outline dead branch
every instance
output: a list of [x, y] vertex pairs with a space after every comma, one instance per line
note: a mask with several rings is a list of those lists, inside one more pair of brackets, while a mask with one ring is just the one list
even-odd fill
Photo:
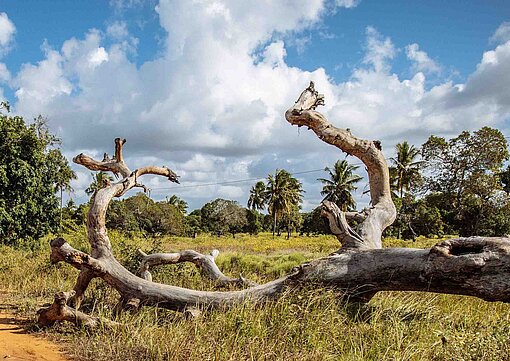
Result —
[[181, 252], [171, 253], [158, 253], [148, 255], [139, 249], [139, 252], [142, 258], [138, 272], [141, 278], [152, 282], [152, 276], [149, 270], [151, 267], [168, 264], [175, 264], [183, 262], [190, 262], [196, 265], [202, 272], [205, 276], [214, 281], [217, 285], [221, 287], [229, 285], [242, 285], [253, 286], [258, 285], [255, 283], [246, 279], [241, 275], [237, 278], [232, 278], [224, 275], [220, 270], [216, 264], [215, 259], [219, 255], [219, 251], [215, 249], [211, 251], [209, 255], [205, 255], [193, 250], [186, 250]]
[[54, 325], [55, 322], [60, 321], [67, 321], [75, 324], [78, 326], [83, 326], [92, 329], [102, 325], [109, 327], [119, 326], [121, 324], [107, 319], [90, 316], [71, 307], [67, 306], [67, 303], [70, 297], [74, 296], [74, 291], [68, 292], [60, 292], [54, 295], [54, 302], [51, 306], [38, 310], [38, 324], [43, 327], [48, 327]]
[[[368, 171], [372, 208], [367, 210], [366, 217], [359, 226], [356, 236], [346, 228], [345, 216], [341, 216], [336, 225], [342, 231], [336, 234], [342, 244], [342, 249], [377, 249], [382, 247], [382, 233], [385, 228], [392, 224], [396, 216], [396, 210], [391, 196], [388, 167], [379, 143], [354, 137], [350, 131], [334, 127], [323, 115], [315, 110], [317, 106], [324, 104], [324, 97], [315, 90], [314, 83], [310, 82], [309, 87], [303, 91], [294, 105], [286, 111], [285, 116], [289, 123], [299, 126], [306, 126], [314, 131], [321, 140], [359, 158], [365, 165]], [[331, 219], [338, 217], [334, 214], [329, 217], [331, 225]]]

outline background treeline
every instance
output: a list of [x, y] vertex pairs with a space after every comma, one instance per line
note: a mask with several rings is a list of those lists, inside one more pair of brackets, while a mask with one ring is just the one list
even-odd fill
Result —
[[[509, 155], [506, 137], [497, 129], [486, 127], [474, 132], [463, 132], [450, 140], [432, 135], [420, 148], [403, 141], [395, 146], [394, 157], [389, 159], [392, 195], [399, 213], [394, 224], [386, 230], [386, 235], [400, 238], [413, 239], [420, 235], [431, 237], [448, 234], [494, 236], [510, 235], [510, 167], [505, 165]], [[235, 235], [240, 232], [254, 234], [263, 231], [273, 232], [273, 236], [299, 234], [329, 234], [329, 228], [320, 214], [320, 206], [310, 212], [301, 212], [301, 205], [304, 191], [301, 183], [286, 170], [280, 169], [252, 187], [246, 208], [232, 200], [216, 199], [189, 213], [185, 201], [176, 196], [167, 197], [164, 201], [155, 201], [141, 193], [125, 199], [112, 201], [107, 214], [107, 227], [127, 232], [140, 232], [148, 236], [169, 235], [195, 236], [205, 232], [217, 235]], [[65, 207], [61, 203], [63, 192], [71, 190], [70, 181], [76, 176], [59, 150], [59, 139], [49, 132], [44, 119], [40, 117], [28, 125], [21, 117], [9, 115], [9, 105], [3, 102], [0, 106], [0, 244], [15, 244], [21, 240], [29, 242], [51, 232], [55, 233], [84, 225], [89, 204], [76, 205], [71, 199]], [[339, 160], [331, 167], [325, 167], [325, 177], [320, 179], [323, 198], [337, 204], [342, 210], [351, 211], [357, 209], [354, 194], [363, 178], [357, 172], [359, 165], [349, 164], [347, 160]], [[96, 172], [92, 184], [85, 190], [91, 197], [111, 178], [108, 174]]]
[[406, 142], [396, 145], [396, 157], [391, 159], [393, 165], [390, 169], [394, 199], [398, 210], [397, 220], [387, 231], [388, 235], [407, 238], [414, 238], [419, 235], [429, 236], [441, 236], [445, 234], [492, 236], [502, 236], [510, 233], [510, 167], [503, 168], [509, 156], [506, 138], [499, 130], [485, 127], [472, 133], [464, 132], [449, 140], [440, 137], [432, 136], [418, 149]]
[[[440, 237], [446, 234], [500, 236], [510, 234], [510, 167], [504, 168], [504, 163], [509, 157], [506, 138], [499, 130], [486, 127], [472, 133], [464, 132], [449, 140], [440, 137], [432, 136], [419, 148], [404, 142], [396, 145], [395, 156], [389, 159], [392, 195], [399, 213], [394, 224], [386, 230], [386, 235], [406, 239], [413, 239], [420, 235], [428, 237]], [[310, 212], [300, 212], [303, 191], [301, 183], [285, 170], [277, 170], [274, 174], [270, 174], [265, 182], [257, 182], [251, 189], [247, 209], [232, 200], [217, 199], [206, 204], [200, 209], [186, 215], [187, 203], [174, 195], [165, 201], [155, 202], [141, 193], [127, 199], [112, 202], [107, 219], [108, 227], [131, 232], [140, 231], [149, 235], [167, 234], [193, 236], [203, 232], [219, 235], [230, 234], [234, 236], [239, 232], [255, 234], [262, 231], [269, 231], [277, 235], [284, 233], [288, 238], [293, 232], [303, 234], [329, 234], [329, 228], [320, 214], [320, 206]], [[321, 192], [326, 199], [336, 203], [343, 210], [356, 210], [356, 204], [353, 194], [362, 178], [355, 173], [359, 167], [350, 164], [345, 160], [339, 160], [330, 168], [324, 169], [328, 177], [318, 179], [323, 185]], [[68, 206], [65, 211], [69, 218], [77, 219], [73, 212], [84, 212]], [[267, 214], [260, 213], [266, 210]]]

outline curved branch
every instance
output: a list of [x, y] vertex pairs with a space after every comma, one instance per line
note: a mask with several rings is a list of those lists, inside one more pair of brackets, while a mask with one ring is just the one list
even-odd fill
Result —
[[[362, 248], [365, 242], [361, 236], [348, 225], [347, 221], [346, 212], [341, 211], [339, 207], [335, 203], [328, 201], [322, 201], [321, 215], [327, 218], [328, 220], [331, 232], [338, 238], [342, 245], [342, 249], [351, 249]], [[366, 216], [363, 220], [366, 220]]]
[[396, 209], [391, 198], [388, 166], [381, 150], [380, 141], [363, 140], [353, 136], [349, 130], [337, 128], [330, 124], [324, 116], [315, 110], [316, 106], [324, 104], [324, 97], [315, 90], [314, 83], [310, 82], [309, 87], [304, 90], [294, 105], [286, 111], [285, 116], [289, 123], [299, 126], [306, 126], [314, 131], [321, 140], [336, 147], [349, 154], [357, 157], [366, 165], [368, 173], [372, 206], [367, 212], [367, 217], [359, 227], [360, 240], [354, 241], [348, 237], [341, 239], [343, 248], [374, 249], [382, 247], [381, 237], [384, 229], [394, 222], [396, 215]]
[[174, 286], [156, 283], [136, 276], [126, 269], [112, 256], [97, 259], [75, 249], [61, 238], [57, 238], [51, 242], [52, 252], [54, 261], [63, 261], [69, 263], [77, 268], [86, 268], [102, 279], [121, 294], [122, 298], [126, 300], [137, 299], [141, 305], [156, 305], [174, 310], [182, 310], [195, 307], [203, 308], [227, 306], [242, 302], [247, 299], [253, 300], [254, 302], [271, 299], [278, 296], [294, 279], [300, 272], [299, 268], [292, 274], [271, 282], [239, 291], [216, 292], [197, 291]]
[[147, 166], [138, 169], [133, 172], [136, 174], [134, 174], [136, 178], [146, 174], [158, 175], [163, 176], [167, 178], [171, 181], [179, 184], [180, 183], [178, 179], [178, 177], [173, 171], [166, 167], [151, 166]]
[[389, 290], [410, 291], [425, 291], [476, 296], [489, 301], [497, 301], [510, 302], [510, 240], [506, 238], [493, 238], [471, 237], [446, 241], [438, 244], [431, 249], [406, 249], [398, 248], [367, 250], [362, 252], [348, 251], [340, 254], [336, 254], [295, 267], [291, 274], [271, 282], [239, 291], [217, 292], [199, 291], [151, 282], [137, 277], [128, 271], [113, 258], [96, 260], [91, 257], [83, 257], [83, 253], [74, 249], [68, 244], [57, 239], [52, 242], [52, 252], [60, 255], [56, 258], [75, 265], [77, 257], [79, 265], [90, 269], [121, 294], [124, 299], [138, 299], [140, 305], [152, 305], [181, 311], [191, 308], [213, 308], [231, 306], [249, 299], [253, 302], [264, 302], [280, 296], [287, 289], [309, 284], [315, 284], [339, 291], [348, 297], [366, 301], [377, 292]]
[[254, 286], [258, 284], [248, 280], [241, 276], [238, 278], [232, 278], [224, 275], [217, 266], [215, 260], [219, 253], [219, 251], [215, 249], [211, 251], [210, 255], [204, 255], [193, 250], [187, 250], [175, 253], [159, 253], [147, 255], [139, 249], [138, 251], [142, 256], [142, 260], [137, 273], [145, 280], [152, 281], [152, 276], [149, 271], [150, 267], [167, 264], [175, 264], [183, 262], [189, 262], [193, 263], [210, 279], [216, 282], [217, 286], [225, 286], [230, 284], [237, 285], [243, 285]]

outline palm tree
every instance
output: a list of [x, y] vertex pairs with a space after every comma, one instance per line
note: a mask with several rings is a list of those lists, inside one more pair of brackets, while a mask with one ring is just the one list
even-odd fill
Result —
[[259, 181], [251, 188], [247, 206], [251, 209], [256, 210], [263, 210], [265, 207], [268, 200], [268, 196], [265, 185], [263, 181]]
[[405, 142], [396, 144], [397, 158], [390, 158], [395, 166], [390, 168], [390, 172], [394, 189], [398, 192], [399, 197], [402, 198], [405, 191], [410, 191], [413, 187], [421, 182], [422, 178], [420, 171], [424, 164], [424, 162], [420, 160], [416, 160], [421, 151], [413, 145], [409, 145], [407, 141], [403, 141]]
[[188, 206], [187, 202], [175, 195], [170, 196], [172, 197], [167, 197], [166, 200], [167, 203], [172, 205], [176, 207], [178, 211], [182, 213], [182, 214], [186, 214], [186, 209], [187, 211]]
[[356, 208], [356, 203], [351, 193], [357, 189], [356, 183], [360, 181], [362, 177], [354, 173], [352, 173], [360, 167], [349, 164], [346, 160], [337, 160], [334, 165], [333, 169], [326, 167], [325, 171], [329, 173], [329, 179], [321, 178], [317, 179], [324, 184], [321, 193], [321, 195], [325, 196], [324, 200], [328, 200], [334, 203], [343, 211], [351, 210]]
[[112, 176], [102, 171], [98, 171], [100, 172], [92, 173], [93, 178], [93, 182], [89, 185], [89, 187], [85, 189], [86, 194], [89, 195], [93, 194], [97, 191], [102, 188], [104, 183], [114, 180]]
[[278, 220], [282, 218], [285, 214], [290, 214], [295, 207], [302, 201], [302, 192], [303, 194], [302, 184], [287, 171], [277, 169], [274, 176], [271, 174], [268, 175], [268, 180], [266, 188], [267, 195], [268, 209], [269, 213], [273, 216], [273, 237], [275, 236]]
[[[56, 189], [59, 189], [60, 193], [60, 204], [59, 227], [59, 233], [62, 229], [62, 221], [63, 199], [63, 191], [69, 192], [73, 191], [70, 182], [73, 179], [77, 179], [76, 173], [67, 166], [67, 163], [60, 163], [58, 171], [55, 172], [55, 183]], [[59, 152], [54, 152], [55, 155], [59, 154], [58, 158], [63, 159], [63, 155], [62, 157]]]

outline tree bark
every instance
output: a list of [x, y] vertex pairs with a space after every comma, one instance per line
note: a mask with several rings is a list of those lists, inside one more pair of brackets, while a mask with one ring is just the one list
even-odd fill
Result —
[[[106, 184], [94, 194], [88, 217], [88, 237], [91, 247], [90, 254], [75, 249], [60, 237], [51, 242], [51, 263], [65, 261], [81, 271], [75, 287], [74, 305], [78, 308], [91, 278], [99, 277], [120, 293], [123, 306], [130, 309], [153, 305], [179, 311], [227, 307], [249, 299], [253, 302], [267, 302], [280, 296], [283, 291], [311, 284], [327, 287], [336, 291], [352, 300], [367, 301], [378, 291], [394, 290], [405, 291], [425, 291], [476, 296], [488, 301], [510, 302], [510, 240], [506, 238], [460, 238], [440, 243], [430, 249], [382, 249], [381, 237], [384, 229], [394, 221], [396, 213], [391, 197], [388, 168], [378, 141], [369, 141], [356, 138], [349, 131], [334, 127], [315, 108], [324, 102], [312, 83], [302, 93], [296, 103], [284, 114], [291, 124], [310, 127], [320, 139], [359, 158], [366, 166], [368, 170], [372, 206], [360, 212], [342, 212], [334, 203], [325, 201], [322, 214], [328, 218], [331, 229], [342, 245], [339, 251], [329, 256], [295, 267], [289, 275], [265, 284], [253, 286], [242, 290], [220, 292], [199, 291], [152, 282], [148, 268], [157, 264], [189, 261], [199, 265], [210, 278], [228, 282], [234, 280], [223, 275], [214, 262], [215, 255], [205, 256], [191, 250], [172, 254], [145, 255], [140, 268], [142, 278], [136, 276], [123, 267], [113, 255], [105, 224], [106, 211], [112, 198], [121, 196], [134, 187], [143, 187], [137, 179], [145, 174], [160, 175], [178, 183], [178, 176], [166, 167], [143, 167], [132, 172], [123, 160], [122, 151], [125, 140], [115, 139], [115, 159], [110, 159], [106, 154], [102, 162], [81, 154], [74, 158], [75, 162], [93, 170], [110, 171], [123, 177], [119, 182]], [[57, 305], [40, 311], [39, 324], [50, 325], [57, 320], [75, 321], [81, 317], [78, 311], [66, 305], [72, 301], [67, 295], [58, 297]], [[352, 230], [347, 219], [356, 219], [359, 223], [357, 230]], [[65, 313], [73, 316], [61, 317]]]
[[367, 209], [365, 218], [358, 227], [357, 232], [348, 227], [344, 212], [339, 209], [333, 202], [324, 201], [324, 214], [328, 219], [333, 232], [342, 244], [342, 251], [346, 249], [378, 249], [382, 247], [382, 231], [394, 222], [396, 215], [396, 209], [391, 198], [389, 171], [386, 161], [382, 152], [380, 142], [376, 141], [363, 140], [353, 136], [349, 130], [337, 128], [330, 124], [324, 116], [315, 110], [317, 106], [324, 104], [323, 96], [315, 90], [314, 83], [310, 82], [309, 87], [303, 91], [294, 105], [286, 111], [285, 116], [288, 122], [299, 127], [305, 126], [314, 131], [321, 140], [338, 148], [343, 151], [360, 159], [365, 165], [368, 172], [372, 208]]
[[38, 325], [45, 327], [51, 326], [58, 321], [67, 321], [75, 324], [79, 326], [83, 326], [91, 329], [103, 325], [110, 327], [118, 326], [121, 324], [107, 319], [90, 316], [71, 307], [67, 306], [68, 300], [74, 295], [74, 291], [70, 292], [60, 292], [54, 295], [54, 303], [49, 307], [38, 311], [39, 316], [38, 319]]
[[149, 270], [151, 267], [168, 264], [175, 264], [183, 262], [190, 262], [195, 264], [207, 278], [214, 281], [218, 286], [237, 285], [242, 285], [255, 286], [255, 283], [246, 279], [240, 275], [238, 278], [232, 278], [224, 275], [216, 265], [215, 260], [219, 254], [219, 250], [213, 249], [209, 255], [204, 255], [193, 250], [187, 250], [175, 253], [159, 253], [147, 255], [143, 251], [138, 250], [142, 257], [142, 261], [138, 270], [139, 277], [152, 282], [152, 276]]

